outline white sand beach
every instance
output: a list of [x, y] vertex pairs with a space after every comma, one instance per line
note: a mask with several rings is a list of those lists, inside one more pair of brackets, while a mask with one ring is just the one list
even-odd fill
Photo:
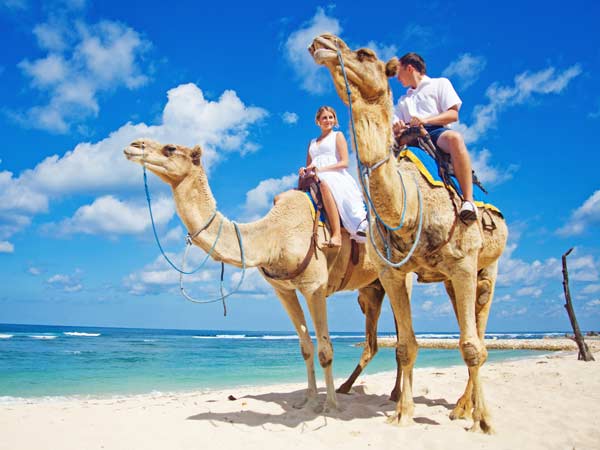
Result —
[[304, 384], [285, 384], [262, 387], [248, 387], [205, 393], [181, 393], [97, 399], [14, 400], [0, 404], [0, 449], [12, 450], [41, 449], [220, 449], [398, 449], [600, 449], [600, 363], [578, 361], [574, 352], [560, 352], [537, 358], [486, 364], [482, 370], [486, 398], [493, 417], [494, 435], [468, 433], [469, 421], [451, 421], [447, 416], [465, 386], [468, 371], [462, 366], [440, 369], [418, 369], [415, 374], [414, 387], [416, 405], [414, 425], [402, 428], [387, 424], [385, 419], [394, 411], [394, 404], [387, 399], [394, 380], [394, 372], [360, 377], [353, 395], [338, 395], [342, 411], [323, 414], [293, 409], [291, 405], [303, 396]]

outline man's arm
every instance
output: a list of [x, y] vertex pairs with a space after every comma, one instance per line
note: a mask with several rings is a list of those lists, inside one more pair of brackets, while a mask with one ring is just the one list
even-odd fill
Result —
[[436, 125], [445, 126], [451, 123], [458, 121], [459, 116], [458, 112], [459, 106], [455, 105], [440, 114], [423, 119], [416, 117], [412, 117], [410, 124], [412, 126], [417, 126], [421, 124], [426, 125]]

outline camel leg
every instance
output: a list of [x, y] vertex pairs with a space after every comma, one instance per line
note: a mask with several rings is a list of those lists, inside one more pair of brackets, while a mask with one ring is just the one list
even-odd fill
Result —
[[[469, 370], [469, 381], [472, 385], [471, 394], [473, 405], [472, 415], [474, 423], [470, 431], [482, 431], [488, 433], [492, 432], [489, 415], [486, 408], [481, 381], [479, 375], [479, 369], [487, 358], [487, 353], [482, 339], [479, 335], [479, 329], [477, 325], [476, 298], [478, 287], [478, 276], [473, 270], [469, 270], [469, 260], [465, 259], [460, 263], [451, 282], [455, 295], [456, 311], [460, 329], [459, 347], [463, 358]], [[483, 313], [487, 319], [489, 304]]]
[[[319, 287], [315, 292], [302, 292], [307, 301], [314, 327], [317, 341], [317, 349], [319, 362], [323, 370], [326, 384], [327, 397], [324, 411], [331, 410], [339, 410], [337, 402], [333, 377], [333, 371], [332, 367], [333, 359], [333, 347], [330, 339], [328, 327], [326, 302], [325, 287]], [[321, 408], [317, 408], [314, 412], [322, 412]]]
[[301, 307], [295, 290], [291, 290], [275, 289], [276, 293], [293, 324], [299, 337], [301, 352], [305, 362], [307, 372], [308, 386], [305, 398], [301, 402], [294, 404], [294, 408], [302, 408], [306, 406], [314, 409], [318, 406], [317, 391], [314, 363], [314, 347], [306, 323], [304, 313]]
[[348, 379], [335, 392], [348, 394], [352, 386], [363, 370], [378, 351], [377, 336], [377, 327], [385, 292], [380, 285], [376, 286], [370, 285], [359, 289], [358, 302], [365, 317], [365, 346], [358, 364]]
[[[456, 405], [449, 415], [451, 420], [462, 419], [470, 419], [473, 406], [471, 395], [472, 395], [472, 383], [470, 377], [469, 377], [465, 391], [456, 403]], [[453, 287], [450, 281], [444, 281], [445, 287], [452, 304], [455, 315], [458, 321], [458, 316], [456, 306], [456, 299]]]
[[[482, 342], [484, 342], [487, 323], [494, 293], [495, 282], [497, 274], [498, 265], [497, 261], [491, 265], [479, 271], [477, 278], [477, 291], [476, 314], [477, 333]], [[450, 419], [467, 419], [472, 417], [473, 402], [472, 395], [473, 384], [470, 377], [463, 394], [459, 399], [455, 407], [450, 415]], [[450, 282], [445, 282], [446, 289], [451, 300], [456, 314], [456, 303], [454, 291]], [[484, 363], [487, 359], [487, 350], [484, 346]]]
[[[400, 398], [401, 391], [402, 367], [400, 357], [398, 352], [396, 352], [396, 356], [397, 370], [396, 379], [394, 387], [390, 395], [390, 400], [397, 403]], [[407, 273], [405, 280], [409, 300], [412, 296], [413, 278], [413, 273]], [[402, 320], [396, 316], [394, 322], [397, 339], [398, 339], [398, 320]]]
[[412, 389], [413, 369], [417, 354], [418, 348], [412, 324], [412, 318], [410, 304], [411, 279], [407, 276], [404, 283], [398, 283], [396, 276], [388, 271], [381, 280], [386, 292], [390, 298], [397, 326], [398, 334], [396, 353], [398, 362], [400, 366], [401, 388], [400, 399], [397, 403], [395, 414], [387, 422], [408, 425], [413, 422], [414, 404]]

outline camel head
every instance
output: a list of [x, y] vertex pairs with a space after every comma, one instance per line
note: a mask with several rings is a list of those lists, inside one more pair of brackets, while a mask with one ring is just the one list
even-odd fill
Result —
[[180, 145], [168, 144], [164, 145], [155, 141], [148, 139], [139, 139], [132, 142], [124, 151], [125, 156], [129, 160], [145, 166], [150, 171], [167, 183], [173, 186], [178, 184], [192, 172], [197, 172], [202, 169], [200, 160], [202, 152], [201, 146], [196, 146], [192, 149]]
[[337, 53], [338, 47], [342, 55], [345, 69], [352, 96], [353, 105], [371, 104], [375, 103], [380, 104], [386, 101], [391, 102], [388, 80], [386, 75], [384, 62], [380, 61], [371, 49], [363, 48], [353, 51], [337, 36], [330, 34], [324, 34], [315, 38], [308, 49], [316, 63], [327, 67], [331, 73], [335, 87], [341, 99], [348, 105], [347, 90]]

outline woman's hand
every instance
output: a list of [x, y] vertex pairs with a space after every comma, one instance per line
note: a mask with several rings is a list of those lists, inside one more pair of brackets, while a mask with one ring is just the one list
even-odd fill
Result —
[[300, 174], [298, 175], [302, 177], [304, 176], [306, 172], [306, 168], [305, 167], [301, 167], [298, 172]]

